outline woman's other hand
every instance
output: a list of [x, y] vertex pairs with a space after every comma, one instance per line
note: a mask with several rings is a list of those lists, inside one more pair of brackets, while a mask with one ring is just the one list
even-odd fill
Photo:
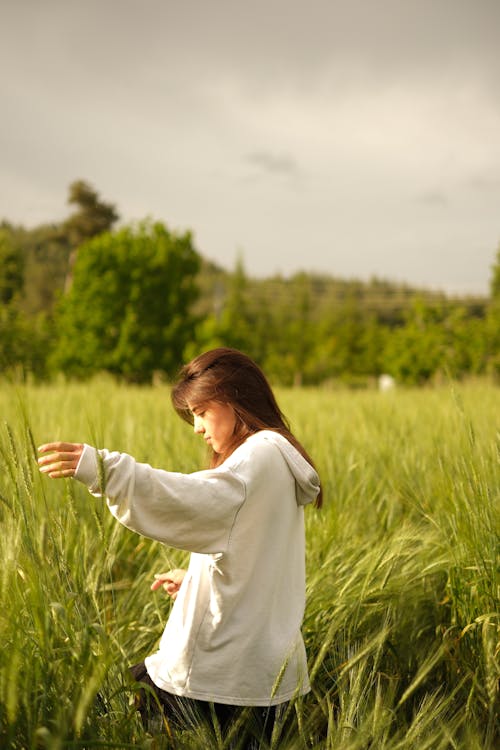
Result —
[[39, 453], [48, 455], [42, 455], [38, 460], [39, 470], [52, 478], [62, 478], [74, 476], [78, 464], [83, 451], [83, 444], [79, 443], [59, 442], [54, 442], [42, 445], [38, 449]]
[[177, 596], [178, 592], [186, 574], [186, 570], [182, 569], [174, 569], [165, 573], [155, 574], [155, 579], [151, 586], [151, 590], [155, 591], [162, 587], [174, 601]]

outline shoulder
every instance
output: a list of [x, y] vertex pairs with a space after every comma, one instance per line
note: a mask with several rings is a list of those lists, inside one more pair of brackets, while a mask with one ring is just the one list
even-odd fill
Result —
[[279, 433], [269, 429], [265, 429], [252, 434], [248, 437], [238, 450], [245, 449], [249, 452], [253, 452], [265, 450], [272, 452], [276, 449], [280, 450], [286, 445], [290, 445], [289, 441]]
[[289, 444], [286, 438], [271, 430], [262, 430], [249, 436], [244, 443], [237, 448], [226, 461], [224, 465], [234, 471], [244, 467], [249, 466], [260, 471], [263, 468], [271, 465], [275, 467], [279, 464], [283, 464], [284, 460], [282, 452], [283, 448], [283, 444]]
[[247, 445], [251, 450], [262, 449], [272, 452], [278, 451], [279, 452], [292, 447], [289, 441], [282, 435], [273, 430], [268, 429], [264, 430], [261, 430], [249, 436], [244, 445]]
[[319, 477], [315, 469], [289, 440], [279, 433], [271, 430], [262, 430], [250, 436], [222, 465], [235, 474], [247, 484], [255, 485], [255, 481], [260, 486], [264, 482], [276, 488], [288, 486], [291, 478], [295, 479], [296, 491], [296, 500], [299, 505], [304, 505], [312, 502], [319, 492], [320, 486]]

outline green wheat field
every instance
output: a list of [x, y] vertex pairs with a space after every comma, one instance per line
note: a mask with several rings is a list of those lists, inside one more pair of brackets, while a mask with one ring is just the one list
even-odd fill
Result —
[[[281, 390], [277, 396], [295, 431], [315, 459], [326, 489], [324, 510], [307, 509], [307, 605], [303, 629], [314, 691], [291, 705], [282, 730], [273, 735], [274, 748], [355, 750], [492, 749], [499, 746], [500, 613], [499, 600], [500, 390], [485, 382], [417, 390], [373, 391]], [[167, 387], [133, 388], [101, 377], [88, 384], [0, 385], [0, 640], [0, 748], [240, 748], [238, 726], [223, 737], [217, 725], [205, 724], [172, 738], [163, 727], [143, 729], [133, 706], [134, 691], [126, 669], [155, 649], [171, 605], [164, 593], [149, 591], [153, 573], [186, 564], [186, 554], [132, 534], [113, 520], [103, 503], [74, 481], [52, 481], [38, 473], [34, 447], [49, 440], [68, 439], [124, 451], [158, 467], [188, 472], [204, 467], [204, 445], [173, 412]]]

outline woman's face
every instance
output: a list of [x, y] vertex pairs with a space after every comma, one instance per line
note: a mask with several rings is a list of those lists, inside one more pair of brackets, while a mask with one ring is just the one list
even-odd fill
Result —
[[216, 453], [223, 453], [230, 443], [233, 437], [237, 420], [233, 409], [230, 405], [211, 401], [201, 407], [195, 407], [188, 404], [194, 419], [194, 432], [203, 436], [204, 439], [212, 448]]

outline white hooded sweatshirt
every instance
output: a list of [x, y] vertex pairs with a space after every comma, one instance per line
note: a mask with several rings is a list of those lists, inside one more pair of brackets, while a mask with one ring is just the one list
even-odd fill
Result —
[[[192, 552], [190, 563], [164, 631], [158, 651], [144, 660], [152, 682], [167, 692], [196, 699], [234, 705], [261, 706], [278, 704], [310, 690], [305, 650], [300, 628], [305, 607], [305, 548], [303, 506], [313, 501], [319, 492], [319, 475], [285, 437], [266, 429], [250, 436], [220, 467], [187, 475], [155, 469], [125, 454], [94, 449], [86, 445], [74, 477], [88, 486], [93, 495], [105, 494], [110, 511], [125, 527], [165, 544]], [[104, 494], [99, 489], [99, 475], [105, 479]]]

